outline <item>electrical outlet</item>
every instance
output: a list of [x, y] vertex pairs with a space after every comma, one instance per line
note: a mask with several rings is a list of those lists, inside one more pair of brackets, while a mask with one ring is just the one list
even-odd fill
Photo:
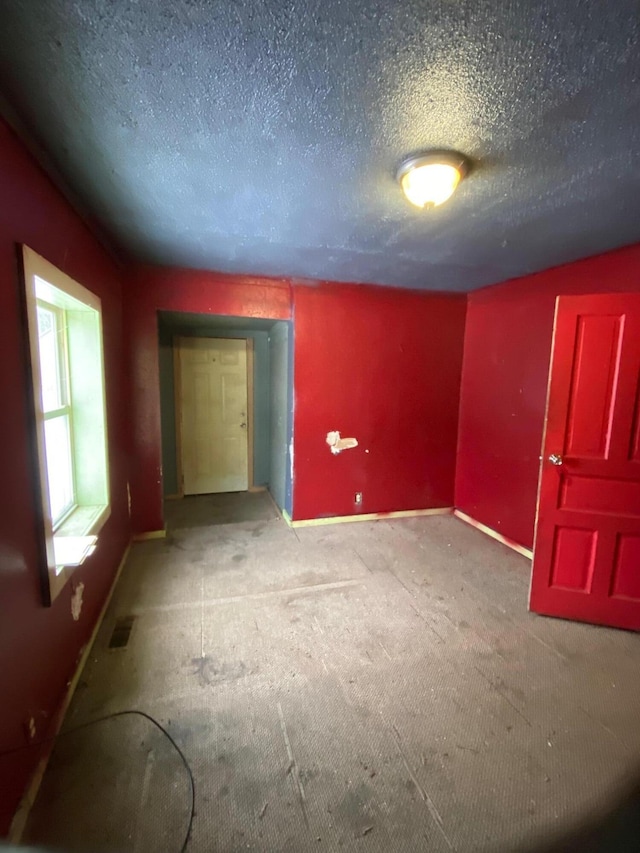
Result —
[[358, 505], [362, 505], [363, 496], [363, 492], [356, 492], [355, 495], [355, 504]]

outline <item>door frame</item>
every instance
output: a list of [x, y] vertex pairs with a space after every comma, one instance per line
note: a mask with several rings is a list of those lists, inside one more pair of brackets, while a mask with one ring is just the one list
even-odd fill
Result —
[[546, 443], [551, 385], [553, 361], [556, 344], [557, 320], [560, 300], [563, 295], [557, 295], [554, 304], [554, 312], [547, 375], [544, 417], [542, 428], [540, 449], [534, 525], [531, 555], [531, 568], [527, 601], [529, 606], [533, 577], [533, 563], [537, 539], [543, 470], [544, 466], [544, 451]]
[[182, 422], [182, 394], [181, 371], [181, 341], [196, 338], [211, 340], [241, 340], [245, 342], [246, 350], [247, 394], [247, 441], [248, 491], [252, 491], [254, 487], [254, 344], [253, 338], [242, 337], [220, 338], [198, 335], [187, 336], [183, 335], [173, 335], [172, 341], [174, 376], [174, 398], [176, 449], [176, 467], [178, 491], [175, 497], [179, 499], [184, 498]]
[[531, 553], [531, 569], [527, 602], [530, 603], [533, 578], [533, 565], [537, 540], [543, 474], [545, 461], [544, 456], [547, 436], [553, 365], [557, 340], [557, 332], [558, 316], [561, 300], [568, 297], [596, 295], [588, 293], [577, 293], [575, 294], [557, 294], [554, 303], [554, 311], [547, 373], [544, 418], [542, 428], [540, 450], [535, 512], [532, 548]]

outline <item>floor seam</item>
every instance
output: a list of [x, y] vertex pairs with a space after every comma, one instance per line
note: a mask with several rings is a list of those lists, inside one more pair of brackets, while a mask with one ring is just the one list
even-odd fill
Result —
[[[325, 590], [346, 588], [358, 586], [365, 586], [362, 579], [349, 579], [349, 580], [307, 585], [257, 593], [249, 593], [241, 595], [204, 599], [200, 602], [204, 608], [245, 601], [257, 601], [281, 596], [301, 594], [308, 592], [321, 592]], [[199, 601], [177, 602], [172, 604], [160, 605], [144, 608], [131, 608], [131, 614], [138, 616], [155, 612], [167, 612], [192, 609], [197, 608]]]

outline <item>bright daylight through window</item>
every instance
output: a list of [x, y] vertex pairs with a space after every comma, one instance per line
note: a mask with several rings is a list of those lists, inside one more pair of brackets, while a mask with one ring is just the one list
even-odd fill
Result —
[[68, 361], [66, 339], [66, 326], [64, 312], [44, 302], [37, 302], [39, 360], [40, 365], [42, 409], [44, 418], [45, 448], [47, 463], [47, 479], [51, 516], [54, 531], [66, 514], [75, 507], [73, 467], [71, 450], [72, 428], [68, 389]]
[[100, 299], [28, 248], [23, 246], [23, 254], [38, 458], [46, 553], [49, 600], [53, 600], [64, 584], [72, 568], [82, 563], [95, 547], [97, 534], [109, 515], [109, 498], [102, 337], [101, 303]]

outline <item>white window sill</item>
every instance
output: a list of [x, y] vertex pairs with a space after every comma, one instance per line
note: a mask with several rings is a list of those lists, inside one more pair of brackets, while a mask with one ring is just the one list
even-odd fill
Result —
[[60, 574], [66, 567], [76, 567], [81, 565], [84, 561], [95, 549], [97, 541], [97, 536], [64, 536], [56, 535], [54, 538], [54, 550], [56, 569], [56, 574]]
[[55, 532], [53, 539], [56, 575], [60, 575], [66, 567], [72, 568], [82, 565], [86, 558], [94, 552], [97, 544], [98, 534], [110, 514], [110, 507], [106, 505], [77, 507]]

